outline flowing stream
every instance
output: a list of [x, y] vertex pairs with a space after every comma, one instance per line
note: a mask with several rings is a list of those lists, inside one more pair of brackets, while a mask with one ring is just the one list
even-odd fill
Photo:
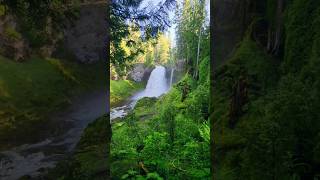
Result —
[[15, 180], [24, 175], [37, 176], [43, 168], [53, 168], [57, 162], [62, 159], [68, 154], [71, 153], [77, 143], [80, 139], [82, 133], [89, 123], [105, 114], [107, 109], [106, 97], [107, 93], [103, 91], [95, 92], [85, 95], [80, 98], [74, 100], [72, 106], [52, 118], [58, 121], [55, 123], [62, 123], [67, 121], [71, 123], [72, 127], [66, 130], [65, 134], [55, 137], [49, 137], [43, 141], [33, 144], [25, 144], [11, 149], [7, 151], [0, 152], [0, 180], [4, 179], [7, 180]]
[[[166, 71], [165, 67], [161, 66], [156, 66], [154, 70], [151, 73], [149, 78], [145, 89], [137, 93], [131, 97], [125, 105], [118, 107], [112, 108], [110, 112], [110, 119], [111, 121], [117, 118], [122, 118], [126, 116], [129, 111], [133, 109], [135, 105], [138, 100], [144, 97], [158, 97], [165, 93], [169, 90], [171, 81], [171, 79], [169, 85], [166, 76]], [[172, 79], [172, 77], [169, 78]]]

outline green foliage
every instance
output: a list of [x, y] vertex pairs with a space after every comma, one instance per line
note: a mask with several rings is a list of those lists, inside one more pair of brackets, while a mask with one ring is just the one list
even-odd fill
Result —
[[147, 173], [147, 176], [145, 177], [141, 175], [139, 175], [137, 171], [130, 170], [127, 172], [128, 173], [124, 175], [120, 178], [123, 179], [128, 179], [143, 180], [162, 180], [164, 179], [160, 177], [159, 174], [155, 173]]
[[167, 106], [166, 106], [161, 109], [162, 111], [160, 115], [161, 120], [164, 122], [167, 130], [168, 136], [169, 134], [169, 139], [170, 143], [174, 143], [175, 137], [175, 129], [176, 127], [174, 117], [175, 119], [176, 109], [173, 105], [169, 105]]
[[[185, 101], [181, 101], [183, 91], [179, 90], [176, 85], [166, 94], [158, 99], [152, 98], [144, 98], [138, 101], [132, 113], [126, 117], [124, 121], [120, 123], [113, 124], [113, 134], [111, 148], [111, 169], [113, 178], [121, 178], [128, 179], [132, 178], [141, 179], [179, 179], [183, 178], [198, 179], [210, 179], [210, 167], [209, 128], [207, 120], [202, 114], [193, 114], [190, 109], [201, 108], [200, 112], [208, 112], [208, 83], [203, 84], [201, 83], [197, 84], [190, 75], [186, 75], [179, 83], [192, 87], [186, 95]], [[149, 173], [144, 173], [139, 164], [141, 161]]]
[[143, 83], [137, 83], [133, 81], [125, 80], [110, 80], [110, 105], [113, 106], [120, 102], [124, 100], [140, 89], [142, 89], [144, 85]]
[[135, 106], [135, 112], [136, 116], [140, 117], [140, 120], [144, 120], [144, 119], [152, 117], [155, 113], [156, 109], [157, 111], [155, 104], [157, 102], [157, 98], [153, 98], [145, 97], [141, 99], [140, 99]]
[[208, 124], [204, 123], [203, 124], [200, 128], [199, 131], [201, 136], [207, 144], [208, 143], [210, 142], [210, 128]]
[[283, 68], [284, 72], [298, 73], [301, 69], [303, 65], [307, 63], [309, 58], [312, 53], [314, 42], [318, 40], [314, 36], [318, 31], [318, 29], [314, 28], [315, 23], [319, 21], [319, 1], [315, 0], [294, 0], [288, 8], [288, 13], [286, 21], [286, 31], [285, 54]]
[[159, 174], [155, 173], [148, 173], [146, 179], [149, 180], [162, 180], [164, 179], [160, 177]]
[[[232, 87], [239, 76], [247, 77], [249, 85], [248, 94], [249, 92], [249, 100], [253, 102], [258, 97], [262, 95], [262, 92], [268, 92], [275, 83], [278, 77], [277, 68], [275, 62], [252, 41], [248, 38], [245, 38], [241, 43], [234, 55], [228, 63], [216, 70], [216, 79], [214, 89], [215, 93], [212, 98], [212, 118], [214, 123], [215, 141], [216, 147], [215, 145], [214, 152], [218, 158], [216, 167], [218, 167], [214, 176], [218, 178], [235, 179], [236, 176], [244, 178], [245, 177], [254, 177], [253, 174], [246, 174], [247, 172], [252, 173], [258, 170], [264, 171], [264, 169], [255, 169], [260, 164], [258, 163], [254, 166], [249, 166], [255, 162], [248, 163], [244, 161], [249, 157], [257, 161], [257, 157], [252, 155], [250, 156], [246, 151], [240, 154], [240, 150], [242, 146], [251, 146], [255, 147], [252, 142], [245, 138], [249, 130], [245, 129], [246, 126], [252, 127], [254, 123], [260, 124], [261, 121], [258, 122], [255, 116], [257, 110], [251, 110], [261, 106], [254, 104], [248, 104], [247, 107], [254, 115], [244, 115], [238, 123], [238, 127], [234, 130], [229, 130], [228, 126], [229, 116], [229, 110], [230, 96], [232, 93]], [[245, 171], [251, 167], [253, 171]], [[256, 134], [251, 136], [254, 137], [260, 137]], [[265, 162], [264, 165], [268, 165]]]
[[[215, 144], [214, 149], [216, 163], [214, 177], [219, 179], [313, 179], [319, 176], [318, 146], [320, 125], [318, 121], [320, 115], [318, 111], [320, 107], [319, 92], [319, 26], [320, 18], [319, 14], [320, 6], [319, 1], [292, 0], [287, 2], [285, 23], [285, 55], [275, 60], [264, 52], [261, 47], [247, 37], [245, 37], [237, 48], [233, 56], [227, 63], [216, 70], [213, 91], [217, 93], [212, 96], [212, 117], [214, 124], [213, 128]], [[230, 97], [235, 79], [240, 76], [248, 76], [248, 84], [249, 102], [245, 105], [243, 114], [239, 118], [235, 129], [230, 129], [227, 125], [229, 120], [230, 102]], [[276, 1], [269, 0], [266, 15], [271, 22], [272, 16], [276, 10]]]
[[215, 73], [216, 75], [216, 83], [215, 87], [225, 95], [231, 95], [232, 86], [235, 82], [240, 76], [247, 77], [250, 85], [249, 88], [249, 96], [253, 96], [253, 98], [260, 93], [266, 91], [271, 88], [275, 85], [278, 78], [279, 78], [278, 65], [277, 61], [273, 59], [262, 50], [258, 46], [258, 45], [247, 37], [241, 43], [239, 47], [227, 64], [218, 68]]
[[[21, 34], [27, 39], [29, 43], [32, 48], [39, 48], [44, 45], [50, 43], [53, 38], [56, 35], [62, 32], [62, 29], [68, 21], [76, 18], [77, 7], [76, 5], [79, 0], [63, 1], [56, 0], [52, 1], [44, 1], [40, 0], [36, 1], [24, 1], [26, 0], [18, 1], [13, 1], [3, 0], [3, 6], [7, 7], [8, 11], [16, 16], [17, 18]], [[49, 32], [48, 29], [53, 29], [51, 30], [55, 32], [54, 35]], [[72, 6], [69, 5], [72, 4]]]
[[[142, 156], [145, 158], [146, 162], [151, 164], [164, 163], [166, 158], [167, 157], [165, 157], [169, 150], [170, 145], [168, 143], [168, 134], [164, 132], [163, 133], [157, 132], [153, 132], [145, 138], [144, 143], [144, 148], [142, 152]], [[157, 146], [153, 146], [156, 144], [157, 144]], [[156, 152], [158, 153], [153, 153]]]
[[169, 61], [170, 55], [170, 46], [171, 46], [169, 38], [163, 34], [159, 32], [155, 38], [150, 39], [146, 40], [141, 37], [141, 33], [137, 26], [131, 25], [133, 26], [128, 27], [128, 34], [124, 37], [115, 41], [115, 40], [111, 42], [111, 49], [110, 53], [111, 59], [111, 67], [116, 72], [113, 72], [121, 77], [126, 75], [131, 69], [134, 64], [139, 63], [144, 63], [148, 67], [152, 66], [156, 63], [161, 64], [165, 64]]
[[154, 51], [154, 60], [155, 62], [160, 64], [164, 64], [168, 63], [170, 56], [170, 50], [171, 46], [169, 38], [164, 35], [165, 34], [160, 34], [156, 44], [153, 51]]
[[6, 11], [5, 6], [4, 5], [0, 5], [0, 17], [4, 15], [5, 15]]
[[209, 115], [208, 109], [209, 103], [208, 101], [209, 97], [209, 86], [208, 81], [207, 83], [199, 85], [194, 91], [189, 94], [189, 97], [186, 101], [186, 103], [190, 105], [186, 107], [186, 113], [190, 115], [189, 116], [195, 118], [193, 119], [198, 119], [197, 121], [200, 123], [207, 119]]
[[6, 27], [4, 31], [6, 37], [7, 36], [9, 39], [14, 40], [20, 40], [22, 36], [20, 36], [22, 35], [13, 28], [11, 27]]
[[198, 45], [200, 45], [200, 60], [204, 57], [209, 56], [209, 51], [205, 49], [208, 48], [209, 44], [210, 34], [208, 31], [209, 27], [203, 27], [206, 26], [204, 22], [206, 17], [205, 10], [205, 1], [187, 0], [182, 3], [182, 7], [179, 7], [176, 12], [176, 19], [178, 23], [177, 26], [177, 58], [186, 60], [190, 75], [191, 74], [195, 74], [198, 70], [199, 61], [197, 62], [198, 49]]
[[202, 83], [209, 82], [210, 78], [210, 56], [205, 57], [200, 63], [199, 68], [199, 83]]
[[28, 40], [29, 43], [32, 48], [39, 48], [44, 45], [48, 43], [49, 43], [49, 35], [47, 35], [44, 31], [40, 31], [32, 27], [25, 26], [27, 27], [23, 27], [24, 31], [24, 35]]

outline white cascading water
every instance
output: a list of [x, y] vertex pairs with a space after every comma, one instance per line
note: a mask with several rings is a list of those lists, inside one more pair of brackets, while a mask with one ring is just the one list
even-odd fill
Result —
[[138, 100], [144, 97], [158, 97], [167, 92], [170, 87], [167, 82], [166, 75], [166, 71], [165, 67], [161, 66], [156, 66], [154, 70], [152, 71], [148, 80], [146, 88], [142, 91], [138, 93], [131, 98], [131, 102], [128, 104], [120, 107], [112, 108], [110, 114], [110, 120], [112, 120], [117, 118], [121, 118], [126, 116], [128, 111], [129, 111], [134, 108], [135, 105]]
[[161, 66], [156, 66], [156, 68], [152, 71], [148, 80], [147, 85], [144, 91], [141, 92], [132, 97], [132, 100], [138, 100], [144, 97], [158, 97], [166, 92], [167, 92], [168, 88], [169, 88], [167, 82], [165, 75], [166, 75], [166, 71], [165, 67]]

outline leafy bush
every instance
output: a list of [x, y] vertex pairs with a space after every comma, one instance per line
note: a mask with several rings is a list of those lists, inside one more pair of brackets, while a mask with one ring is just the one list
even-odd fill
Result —
[[22, 38], [21, 34], [14, 29], [15, 28], [10, 27], [6, 27], [4, 31], [5, 37], [6, 35], [9, 39], [14, 40], [20, 40]]

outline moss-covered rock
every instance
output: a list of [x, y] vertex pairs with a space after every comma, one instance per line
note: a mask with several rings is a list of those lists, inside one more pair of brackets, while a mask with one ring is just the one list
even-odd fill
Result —
[[157, 98], [153, 97], [145, 97], [141, 99], [140, 99], [135, 106], [134, 110], [133, 110], [136, 116], [140, 119], [144, 119], [153, 115], [154, 113], [155, 115], [155, 103], [157, 102]]

